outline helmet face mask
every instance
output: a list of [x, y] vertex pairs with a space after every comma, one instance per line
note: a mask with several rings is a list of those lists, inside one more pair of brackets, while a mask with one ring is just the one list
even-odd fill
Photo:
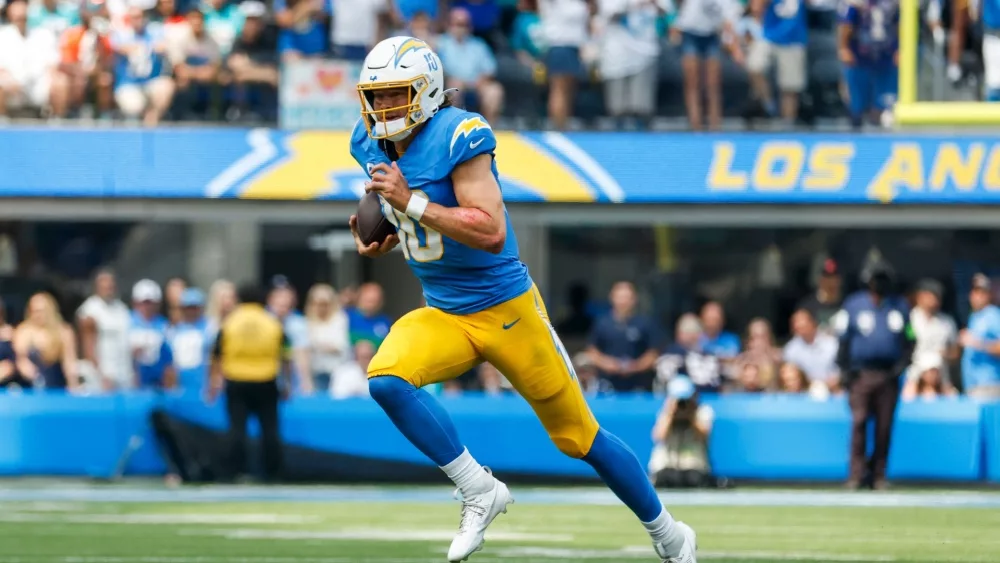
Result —
[[[445, 98], [440, 60], [423, 41], [408, 37], [393, 37], [381, 42], [372, 49], [364, 63], [357, 87], [361, 103], [362, 120], [370, 137], [379, 140], [399, 141], [409, 136], [415, 128], [435, 114]], [[383, 107], [375, 101], [382, 96], [390, 99], [393, 107]]]

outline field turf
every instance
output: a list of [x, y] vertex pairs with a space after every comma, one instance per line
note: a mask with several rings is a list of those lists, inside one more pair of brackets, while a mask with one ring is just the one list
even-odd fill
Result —
[[[446, 489], [371, 489], [281, 488], [280, 495], [266, 488], [236, 487], [185, 488], [179, 493], [153, 487], [146, 490], [109, 487], [42, 489], [34, 495], [30, 486], [0, 485], [0, 563], [441, 563], [459, 518], [459, 503], [449, 501]], [[673, 512], [698, 530], [700, 561], [716, 563], [751, 563], [1000, 562], [1000, 496], [995, 494], [931, 493], [886, 496], [839, 493], [764, 493], [760, 495], [724, 492], [689, 496], [665, 495], [665, 501], [676, 500]], [[522, 489], [523, 497], [490, 528], [485, 549], [471, 558], [472, 563], [554, 563], [562, 561], [605, 563], [656, 561], [643, 531], [625, 508], [618, 506], [601, 491], [585, 489], [547, 493]], [[960, 494], [971, 502], [953, 502]]]

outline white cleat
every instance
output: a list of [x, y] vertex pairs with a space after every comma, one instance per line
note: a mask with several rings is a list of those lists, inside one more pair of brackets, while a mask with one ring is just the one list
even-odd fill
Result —
[[657, 553], [662, 559], [662, 563], [697, 563], [696, 554], [697, 547], [696, 542], [696, 535], [693, 529], [685, 523], [679, 521], [675, 523], [681, 531], [685, 539], [684, 543], [679, 554], [674, 557], [667, 556], [664, 547], [660, 544], [653, 544]]
[[[462, 517], [458, 533], [454, 539], [448, 551], [448, 561], [453, 563], [465, 561], [474, 553], [482, 549], [487, 528], [499, 514], [507, 512], [507, 505], [514, 502], [507, 486], [501, 481], [494, 479], [494, 486], [490, 491], [467, 498], [462, 498]], [[456, 499], [460, 493], [456, 490]]]

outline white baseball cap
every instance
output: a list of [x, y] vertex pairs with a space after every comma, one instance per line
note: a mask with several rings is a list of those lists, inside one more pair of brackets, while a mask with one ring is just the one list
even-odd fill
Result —
[[246, 18], [261, 18], [267, 15], [267, 8], [265, 4], [258, 0], [246, 0], [240, 4], [239, 9]]
[[132, 300], [135, 302], [143, 302], [147, 301], [158, 302], [162, 302], [162, 294], [161, 289], [157, 283], [149, 279], [142, 279], [133, 286], [132, 293]]

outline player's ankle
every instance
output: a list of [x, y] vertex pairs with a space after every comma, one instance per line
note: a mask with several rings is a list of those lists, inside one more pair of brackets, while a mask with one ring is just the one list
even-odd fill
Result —
[[662, 545], [671, 556], [675, 556], [679, 554], [685, 540], [683, 534], [673, 518], [667, 510], [663, 509], [659, 516], [651, 522], [643, 522], [643, 525], [646, 529], [654, 543]]
[[493, 488], [495, 478], [489, 473], [473, 458], [466, 448], [455, 460], [441, 468], [465, 496], [484, 493]]

